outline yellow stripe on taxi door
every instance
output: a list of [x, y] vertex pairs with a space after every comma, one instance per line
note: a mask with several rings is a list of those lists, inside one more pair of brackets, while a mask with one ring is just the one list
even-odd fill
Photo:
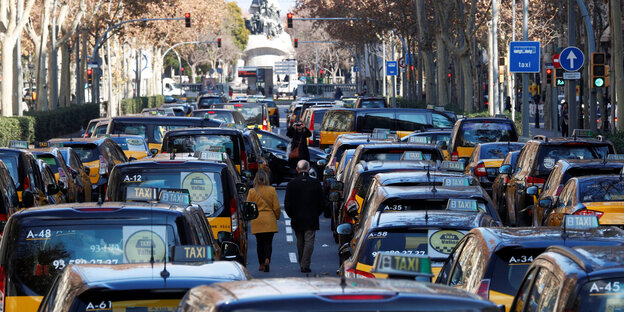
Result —
[[231, 232], [232, 229], [231, 224], [231, 218], [229, 217], [215, 217], [209, 218], [211, 217], [207, 218], [207, 219], [211, 227], [214, 237], [218, 237], [218, 233], [221, 231]]
[[505, 310], [507, 311], [511, 311], [509, 310], [514, 298], [514, 296], [490, 290], [489, 293], [489, 300], [493, 302], [498, 305], [505, 305]]
[[35, 312], [38, 310], [39, 306], [42, 301], [44, 297], [42, 296], [9, 296], [5, 298], [5, 311], [10, 312], [14, 311], [27, 312]]

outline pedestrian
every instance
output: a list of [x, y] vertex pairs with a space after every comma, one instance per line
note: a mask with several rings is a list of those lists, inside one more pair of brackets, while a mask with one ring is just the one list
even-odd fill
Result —
[[336, 87], [335, 90], [334, 99], [339, 100], [342, 98], [343, 94], [342, 90], [338, 87]]
[[563, 138], [568, 136], [568, 128], [569, 124], [568, 117], [568, 103], [563, 100], [562, 99], [562, 104], [560, 120], [560, 126]]
[[297, 89], [296, 86], [293, 90], [292, 94], [293, 96], [293, 100], [297, 101], [296, 100], [297, 96]]
[[309, 152], [307, 144], [307, 138], [311, 136], [311, 133], [309, 129], [305, 127], [300, 120], [287, 129], [287, 136], [291, 138], [290, 147], [290, 151], [288, 155], [288, 160], [291, 168], [295, 168], [299, 160], [304, 160], [309, 161], [310, 159]]
[[308, 173], [310, 168], [309, 162], [305, 160], [300, 160], [297, 164], [296, 169], [298, 173], [296, 177], [287, 184], [284, 205], [286, 213], [291, 219], [291, 226], [295, 234], [297, 241], [298, 260], [300, 265], [300, 269], [302, 273], [310, 273], [311, 257], [314, 249], [315, 235], [316, 231], [319, 230], [319, 218], [323, 211], [323, 207], [325, 206], [323, 193], [321, 185], [317, 179], [310, 177]]
[[259, 264], [259, 271], [269, 272], [272, 250], [272, 242], [274, 234], [278, 232], [278, 228], [277, 221], [280, 217], [281, 209], [277, 193], [274, 187], [270, 186], [270, 181], [269, 176], [265, 170], [259, 170], [256, 174], [254, 181], [254, 187], [248, 192], [247, 201], [256, 203], [258, 207], [258, 217], [251, 221], [252, 234], [255, 235], [257, 244], [257, 252]]

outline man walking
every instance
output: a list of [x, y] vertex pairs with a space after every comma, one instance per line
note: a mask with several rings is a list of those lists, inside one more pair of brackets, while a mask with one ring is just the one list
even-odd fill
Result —
[[302, 272], [307, 273], [311, 272], [310, 266], [312, 253], [314, 248], [315, 233], [319, 228], [319, 216], [323, 213], [324, 201], [324, 196], [320, 182], [316, 179], [309, 176], [310, 163], [305, 160], [300, 160], [297, 164], [297, 177], [289, 182], [286, 189], [284, 205], [286, 213], [291, 219], [291, 225], [295, 233], [297, 241], [298, 258]]

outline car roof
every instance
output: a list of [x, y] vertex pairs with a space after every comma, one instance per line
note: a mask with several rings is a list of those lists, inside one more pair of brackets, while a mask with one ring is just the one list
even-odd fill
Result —
[[186, 128], [169, 130], [166, 134], [169, 136], [174, 135], [183, 135], [204, 134], [218, 134], [237, 135], [241, 135], [243, 131], [239, 130], [240, 129], [228, 128], [207, 127], [205, 128]]
[[537, 144], [544, 145], [562, 145], [568, 143], [588, 143], [598, 145], [611, 145], [611, 142], [593, 138], [583, 137], [571, 138], [573, 137], [557, 137], [553, 138], [549, 138], [546, 140], [533, 139], [528, 141], [527, 143]]
[[450, 134], [453, 132], [450, 130], [445, 130], [433, 129], [429, 129], [425, 131], [414, 131], [414, 132], [409, 134], [408, 136], [419, 136], [423, 135], [440, 134]]
[[461, 123], [470, 122], [481, 122], [486, 121], [493, 122], [497, 122], [514, 123], [509, 119], [505, 118], [485, 117], [472, 117], [470, 118], [463, 118], [459, 120]]
[[620, 276], [624, 273], [624, 246], [578, 246], [573, 248], [561, 246], [551, 246], [545, 252], [537, 258], [552, 258], [556, 264], [567, 274], [574, 274], [573, 269], [566, 264], [559, 260], [566, 259], [571, 261], [576, 265], [591, 278], [596, 278], [602, 275], [606, 278]]
[[386, 228], [400, 228], [423, 227], [440, 227], [462, 229], [468, 230], [480, 226], [480, 221], [484, 218], [491, 218], [484, 212], [470, 212], [442, 210], [413, 210], [411, 211], [396, 211], [376, 214], [376, 222], [374, 221], [371, 229]]
[[487, 143], [479, 143], [478, 145], [483, 147], [498, 146], [509, 146], [507, 145], [514, 146], [523, 146], [526, 144], [522, 142], [489, 142]]
[[87, 144], [91, 143], [96, 144], [101, 144], [101, 143], [110, 138], [104, 137], [95, 138], [89, 137], [91, 138], [57, 138], [51, 139], [47, 142], [53, 143], [74, 144]]
[[376, 142], [372, 144], [362, 144], [356, 149], [364, 151], [380, 149], [397, 148], [402, 148], [417, 149], [437, 151], [438, 147], [432, 144], [414, 143], [402, 142], [398, 142], [378, 143]]
[[[375, 178], [379, 181], [381, 185], [393, 184], [398, 183], [423, 182], [427, 179], [427, 170], [412, 170], [414, 171], [392, 172], [378, 173]], [[438, 171], [430, 170], [429, 173], [431, 181], [439, 181], [447, 177], [466, 177], [470, 179], [470, 177], [465, 175], [464, 172], [456, 172]]]
[[23, 154], [33, 154], [28, 150], [24, 149], [10, 148], [0, 148], [0, 153], [5, 153], [10, 152], [8, 153]]
[[575, 180], [579, 182], [577, 183], [590, 183], [603, 181], [608, 180], [606, 181], [622, 180], [622, 178], [618, 175], [606, 175], [602, 174], [604, 175], [596, 175], [580, 176], [571, 178], [570, 180]]
[[120, 212], [129, 215], [146, 216], [147, 211], [154, 215], [161, 214], [183, 214], [179, 206], [155, 203], [131, 202], [104, 202], [101, 204], [94, 202], [88, 203], [75, 203], [40, 206], [36, 208], [31, 208], [20, 210], [10, 217], [19, 219], [28, 218], [41, 218], [54, 220], [72, 217], [74, 218], [87, 219], [100, 218], [105, 215], [108, 216], [115, 216], [119, 217]]
[[600, 168], [609, 167], [618, 168], [616, 167], [622, 168], [624, 165], [624, 160], [606, 160], [606, 161], [599, 159], [561, 159], [557, 162], [559, 162], [568, 170], [572, 168]]
[[434, 197], [433, 195], [431, 186], [385, 186], [378, 188], [377, 192], [383, 194], [383, 200], [386, 200], [390, 198], [413, 199], [434, 199], [438, 196], [440, 199], [457, 198], [482, 198], [489, 199], [483, 188], [480, 186], [435, 186], [436, 192]]
[[[393, 160], [389, 161], [381, 160], [376, 160], [372, 161], [360, 161], [359, 165], [366, 171], [383, 170], [396, 170], [400, 169], [405, 170], [409, 169], [416, 170], [425, 170], [427, 166], [435, 166], [435, 162], [433, 165], [428, 161], [411, 161]], [[404, 171], [400, 172], [404, 174]]]
[[[115, 165], [120, 169], [131, 168], [135, 169], [142, 168], [162, 168], [175, 167], [194, 168], [199, 167], [208, 171], [223, 170], [227, 165], [221, 162], [216, 162], [201, 160], [194, 157], [190, 158], [182, 157], [177, 157], [174, 159], [170, 159], [169, 153], [167, 156], [161, 156], [161, 158], [144, 158], [136, 161]], [[180, 153], [181, 156], [184, 156], [184, 153]]]

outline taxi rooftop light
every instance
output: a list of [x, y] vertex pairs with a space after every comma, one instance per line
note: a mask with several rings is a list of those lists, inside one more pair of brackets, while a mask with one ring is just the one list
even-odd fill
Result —
[[197, 153], [196, 153], [195, 157], [196, 157], [200, 160], [206, 161], [210, 161], [223, 162], [224, 160], [224, 153], [221, 151], [201, 151]]
[[447, 203], [447, 210], [456, 211], [473, 212], [477, 212], [479, 211], [477, 203], [477, 200], [471, 199], [449, 199]]
[[214, 254], [213, 250], [210, 246], [200, 245], [183, 245], [172, 247], [173, 251], [173, 263], [182, 263], [186, 264], [193, 263], [207, 263], [211, 262], [214, 258]]
[[431, 261], [428, 256], [405, 254], [397, 254], [386, 252], [378, 252], [375, 258], [371, 272], [376, 273], [387, 274], [391, 277], [396, 277], [408, 279], [414, 278], [417, 280], [430, 282], [433, 276], [431, 266]]
[[423, 160], [423, 156], [421, 151], [407, 151], [403, 153], [400, 160], [405, 161], [418, 161]]
[[149, 187], [128, 186], [126, 189], [126, 201], [146, 202], [155, 201], [157, 200], [158, 190], [157, 188]]
[[408, 138], [408, 142], [411, 143], [430, 144], [430, 141], [428, 137], [424, 136], [411, 136]]
[[190, 192], [186, 189], [160, 189], [159, 201], [160, 203], [177, 205], [190, 206]]
[[440, 170], [450, 171], [463, 172], [464, 172], [464, 168], [465, 164], [464, 162], [450, 161], [442, 161], [442, 162], [440, 166]]
[[563, 225], [564, 233], [568, 229], [579, 230], [583, 230], [595, 228], [599, 227], [598, 217], [594, 215], [564, 215]]
[[28, 143], [27, 141], [23, 141], [11, 140], [9, 143], [9, 148], [22, 149], [28, 149]]
[[448, 178], [443, 178], [443, 186], [450, 187], [455, 187], [470, 186], [470, 182], [468, 178], [462, 177], [446, 177]]
[[624, 154], [608, 154], [607, 156], [607, 160], [624, 160]]

